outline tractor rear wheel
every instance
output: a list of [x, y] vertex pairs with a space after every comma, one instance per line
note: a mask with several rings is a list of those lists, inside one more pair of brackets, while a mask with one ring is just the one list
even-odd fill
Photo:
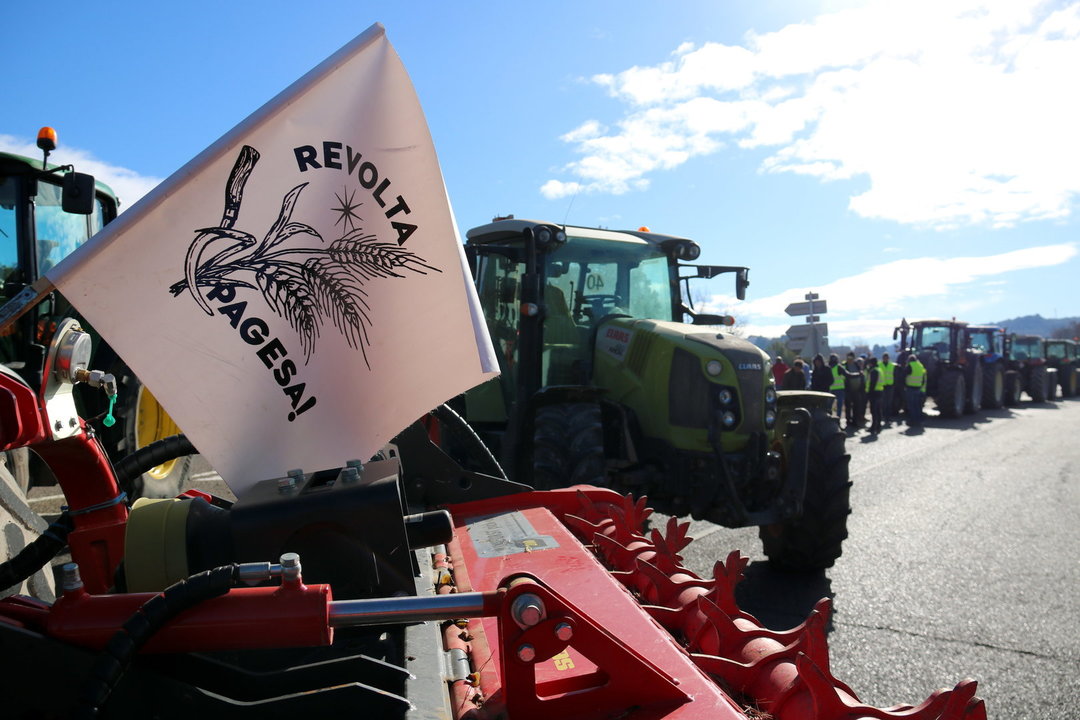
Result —
[[603, 487], [607, 485], [601, 409], [596, 403], [558, 403], [539, 407], [534, 418], [532, 484], [538, 491], [584, 484]]
[[1077, 387], [1076, 366], [1072, 363], [1066, 363], [1059, 370], [1058, 377], [1061, 388], [1061, 393], [1063, 397], [1071, 398], [1077, 394]]
[[1030, 368], [1028, 393], [1033, 401], [1039, 403], [1047, 401], [1048, 395], [1048, 377], [1045, 366], [1039, 366]]
[[968, 389], [969, 391], [965, 401], [964, 410], [964, 414], [971, 414], [976, 412], [982, 407], [983, 389], [983, 370], [981, 361], [975, 360], [972, 365], [970, 376], [967, 380]]
[[953, 418], [958, 417], [963, 413], [966, 401], [966, 393], [965, 380], [962, 370], [947, 370], [941, 377], [938, 394], [935, 399], [939, 411], [943, 417]]
[[849, 456], [845, 451], [845, 434], [840, 428], [838, 419], [827, 414], [823, 409], [813, 409], [812, 414], [805, 496], [801, 517], [786, 522], [763, 526], [759, 530], [764, 552], [772, 565], [780, 569], [794, 571], [818, 571], [831, 567], [842, 554], [842, 541], [847, 538], [847, 518], [851, 511], [850, 504]]
[[1020, 374], [1016, 371], [1007, 371], [1005, 374], [1005, 395], [1004, 400], [1006, 406], [1013, 407], [1018, 406], [1020, 402], [1021, 390]]
[[988, 409], [996, 409], [1003, 406], [1005, 399], [1005, 380], [1003, 368], [1000, 363], [995, 362], [985, 368], [983, 375], [983, 384], [982, 407]]

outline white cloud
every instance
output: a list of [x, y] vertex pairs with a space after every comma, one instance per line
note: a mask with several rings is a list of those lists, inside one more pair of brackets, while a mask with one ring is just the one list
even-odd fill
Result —
[[1061, 265], [1078, 255], [1078, 247], [1074, 242], [1023, 249], [981, 257], [936, 258], [930, 257], [900, 260], [875, 266], [861, 273], [812, 288], [792, 288], [781, 293], [740, 303], [731, 296], [714, 295], [705, 302], [706, 311], [726, 311], [739, 317], [745, 324], [749, 333], [773, 337], [781, 335], [792, 324], [800, 324], [803, 320], [786, 316], [784, 310], [791, 303], [804, 301], [805, 294], [811, 290], [827, 301], [828, 313], [823, 319], [828, 322], [831, 339], [884, 337], [890, 335], [898, 320], [906, 314], [914, 300], [940, 299], [940, 306], [951, 314], [972, 310], [972, 306], [959, 306], [953, 291], [976, 282], [983, 285], [1004, 282], [994, 278], [1009, 272]]
[[[106, 183], [117, 195], [121, 201], [121, 211], [131, 206], [139, 199], [161, 182], [162, 178], [141, 175], [135, 171], [106, 163], [97, 159], [90, 153], [79, 149], [61, 145], [57, 150], [50, 154], [49, 163], [59, 165], [72, 164], [77, 171], [94, 175], [97, 180]], [[35, 144], [13, 136], [0, 134], [0, 151], [22, 155], [36, 160], [42, 157], [42, 152]]]
[[[748, 34], [741, 46], [683, 44], [664, 63], [591, 78], [627, 105], [626, 115], [608, 127], [592, 119], [562, 137], [581, 157], [564, 168], [574, 179], [575, 192], [623, 193], [647, 187], [651, 175], [732, 144], [769, 151], [760, 168], [765, 172], [801, 174], [826, 180], [866, 178], [868, 188], [850, 199], [850, 209], [861, 216], [940, 228], [964, 225], [1010, 226], [1028, 220], [1060, 218], [1069, 215], [1080, 192], [1080, 132], [1080, 103], [1075, 102], [1075, 69], [1080, 66], [1080, 2], [1058, 7], [1043, 0], [912, 0], [902, 3], [880, 0], [763, 34]], [[572, 183], [548, 181], [545, 196]]]

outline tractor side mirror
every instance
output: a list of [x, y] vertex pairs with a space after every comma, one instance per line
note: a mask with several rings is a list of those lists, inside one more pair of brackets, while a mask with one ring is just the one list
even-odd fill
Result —
[[748, 268], [742, 268], [737, 271], [736, 280], [736, 295], [739, 300], [745, 300], [746, 290], [749, 285], [748, 274]]
[[86, 173], [69, 172], [63, 178], [61, 183], [62, 195], [61, 201], [63, 212], [86, 215], [92, 214], [94, 210], [95, 190], [95, 177]]

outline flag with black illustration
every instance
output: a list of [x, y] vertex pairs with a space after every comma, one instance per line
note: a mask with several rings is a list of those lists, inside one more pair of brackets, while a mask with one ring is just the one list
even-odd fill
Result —
[[128, 362], [198, 448], [235, 490], [295, 468], [313, 471], [365, 459], [427, 410], [494, 375], [496, 363], [464, 258], [429, 131], [407, 73], [377, 24], [275, 98], [154, 190], [80, 250], [48, 272], [48, 276]]

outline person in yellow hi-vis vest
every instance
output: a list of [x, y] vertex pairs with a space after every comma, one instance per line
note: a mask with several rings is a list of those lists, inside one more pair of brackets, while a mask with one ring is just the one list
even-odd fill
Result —
[[908, 415], [908, 426], [913, 427], [921, 427], [923, 422], [922, 408], [923, 398], [926, 388], [926, 369], [913, 353], [908, 357], [908, 370], [905, 380], [906, 408]]
[[896, 365], [891, 362], [889, 353], [882, 353], [882, 358], [878, 365], [881, 380], [882, 400], [882, 415], [885, 426], [891, 425], [891, 420], [893, 416], [895, 371]]
[[[844, 418], [845, 396], [845, 390], [846, 382], [849, 377], [861, 377], [861, 373], [848, 371], [840, 362], [837, 353], [831, 353], [829, 359], [828, 364], [832, 379], [829, 389], [836, 399], [836, 413], [839, 418]], [[852, 427], [849, 422], [848, 428]]]

